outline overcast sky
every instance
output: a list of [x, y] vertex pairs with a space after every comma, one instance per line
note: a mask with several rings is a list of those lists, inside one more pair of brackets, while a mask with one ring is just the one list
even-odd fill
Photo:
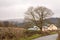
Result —
[[40, 6], [44, 6], [52, 10], [54, 13], [53, 17], [60, 17], [60, 0], [0, 0], [0, 20], [12, 19], [21, 18], [23, 19], [24, 18], [24, 14], [28, 8], [32, 6], [35, 7]]

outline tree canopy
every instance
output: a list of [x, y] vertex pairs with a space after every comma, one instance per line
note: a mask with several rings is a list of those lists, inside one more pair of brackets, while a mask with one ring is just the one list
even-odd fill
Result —
[[[32, 22], [33, 23], [37, 26], [41, 28], [39, 29], [42, 29], [42, 26], [44, 22], [42, 21], [45, 19], [53, 15], [53, 12], [49, 9], [43, 6], [39, 7], [35, 7], [37, 8], [31, 7], [26, 11], [25, 16], [26, 21]], [[37, 22], [37, 21], [39, 21], [39, 26]]]

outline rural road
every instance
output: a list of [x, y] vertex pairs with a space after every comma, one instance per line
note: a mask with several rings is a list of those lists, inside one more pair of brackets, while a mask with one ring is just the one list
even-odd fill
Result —
[[50, 35], [38, 38], [34, 39], [35, 40], [56, 40], [56, 39], [58, 35], [59, 34], [53, 34], [55, 35]]

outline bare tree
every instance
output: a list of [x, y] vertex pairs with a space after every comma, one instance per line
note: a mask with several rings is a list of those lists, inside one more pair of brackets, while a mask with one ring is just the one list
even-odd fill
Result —
[[[35, 8], [31, 7], [26, 11], [25, 16], [26, 21], [32, 22], [41, 29], [42, 32], [42, 27], [44, 22], [42, 21], [45, 19], [51, 16], [52, 16], [53, 12], [49, 9], [45, 7], [42, 6], [40, 7]], [[37, 20], [39, 22], [39, 26], [37, 22]]]

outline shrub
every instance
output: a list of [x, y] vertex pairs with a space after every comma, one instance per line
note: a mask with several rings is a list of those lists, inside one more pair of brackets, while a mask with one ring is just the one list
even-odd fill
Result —
[[27, 36], [31, 36], [35, 34], [40, 34], [40, 31], [28, 30], [26, 30], [25, 35]]
[[58, 35], [57, 40], [60, 40], [60, 32], [58, 32]]
[[1, 39], [6, 39], [7, 37], [7, 40], [10, 39], [15, 39], [13, 40], [17, 39], [16, 40], [19, 38], [23, 37], [25, 35], [23, 35], [25, 31], [25, 29], [21, 28], [20, 28], [8, 27], [9, 28], [5, 27], [0, 27], [0, 39], [3, 40]]

